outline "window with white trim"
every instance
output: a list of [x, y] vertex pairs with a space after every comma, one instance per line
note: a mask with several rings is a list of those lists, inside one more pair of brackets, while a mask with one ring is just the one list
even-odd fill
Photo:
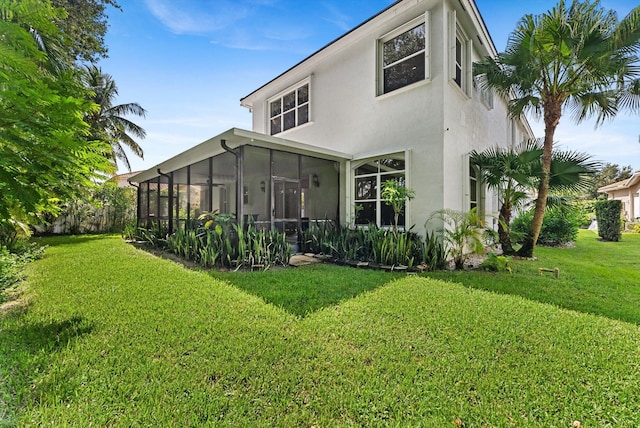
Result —
[[[405, 162], [404, 155], [386, 157], [369, 160], [362, 163], [354, 169], [354, 198], [356, 215], [355, 224], [362, 225], [375, 224], [379, 226], [390, 226], [394, 224], [394, 213], [392, 207], [384, 203], [381, 197], [382, 186], [386, 181], [395, 179], [402, 184], [406, 184], [405, 171]], [[401, 226], [405, 225], [404, 209], [397, 222]]]
[[304, 124], [310, 122], [310, 86], [308, 81], [297, 87], [284, 92], [284, 93], [268, 100], [268, 105], [270, 129], [270, 135], [274, 135]]
[[472, 45], [471, 41], [457, 21], [456, 12], [452, 11], [449, 16], [449, 54], [450, 80], [464, 92], [469, 98], [471, 95], [471, 89], [473, 83], [471, 73], [471, 57]]
[[381, 38], [378, 43], [379, 72], [378, 94], [382, 95], [427, 79], [428, 75], [428, 50], [427, 23], [426, 14], [402, 26]]
[[469, 209], [478, 208], [480, 199], [479, 194], [480, 186], [478, 180], [478, 172], [476, 166], [469, 164], [469, 200], [470, 204]]

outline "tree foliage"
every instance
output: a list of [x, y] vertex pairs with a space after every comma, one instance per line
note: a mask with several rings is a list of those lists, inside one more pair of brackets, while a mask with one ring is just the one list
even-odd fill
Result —
[[383, 200], [386, 204], [391, 206], [394, 212], [394, 231], [397, 231], [399, 218], [400, 214], [404, 211], [405, 203], [415, 198], [415, 191], [405, 186], [404, 181], [400, 181], [395, 179], [384, 181], [382, 188], [381, 195]]
[[54, 22], [61, 30], [64, 36], [64, 40], [67, 47], [65, 55], [68, 62], [82, 61], [94, 63], [100, 58], [107, 57], [108, 50], [104, 43], [104, 37], [108, 28], [108, 23], [106, 11], [109, 6], [120, 10], [117, 0], [52, 0], [53, 6], [64, 9], [66, 13], [64, 17], [57, 17]]
[[[510, 255], [516, 254], [511, 242], [510, 226], [513, 210], [520, 207], [529, 200], [529, 194], [534, 191], [542, 175], [542, 162], [543, 144], [541, 140], [527, 140], [514, 147], [493, 147], [481, 152], [473, 151], [470, 156], [470, 162], [479, 169], [481, 179], [488, 187], [497, 191], [500, 201], [498, 231], [498, 236], [504, 253]], [[585, 189], [589, 184], [591, 175], [595, 173], [598, 167], [598, 163], [591, 160], [591, 156], [584, 153], [554, 150], [552, 156], [550, 180], [550, 189], [555, 192], [576, 192]]]
[[87, 139], [89, 127], [82, 118], [94, 108], [75, 69], [52, 67], [46, 46], [64, 46], [62, 34], [53, 22], [64, 18], [64, 11], [53, 7], [47, 0], [0, 0], [0, 55], [3, 59], [0, 63], [0, 222], [8, 222], [10, 218], [24, 218], [46, 212], [56, 212], [56, 200], [77, 196], [92, 186], [100, 173], [112, 172], [113, 168], [106, 157], [110, 147], [103, 142]]
[[127, 147], [138, 157], [143, 157], [143, 150], [130, 134], [139, 138], [145, 138], [146, 132], [143, 128], [126, 118], [127, 115], [146, 116], [146, 110], [137, 103], [114, 104], [118, 94], [118, 89], [116, 83], [110, 75], [105, 73], [98, 66], [88, 65], [84, 76], [85, 84], [91, 92], [90, 99], [99, 107], [86, 116], [86, 121], [91, 125], [90, 138], [108, 142], [112, 149], [108, 156], [116, 167], [118, 160], [122, 161], [128, 170], [131, 171], [130, 163], [123, 146]]
[[564, 112], [568, 111], [576, 122], [595, 116], [597, 124], [614, 117], [622, 109], [640, 112], [640, 68], [638, 64], [638, 52], [640, 48], [640, 6], [636, 7], [620, 22], [615, 12], [602, 9], [598, 1], [573, 1], [569, 6], [562, 0], [553, 9], [539, 16], [525, 15], [510, 36], [506, 50], [495, 57], [487, 57], [473, 66], [482, 88], [494, 90], [509, 100], [509, 113], [517, 118], [527, 111], [543, 118], [545, 126], [542, 172], [543, 176], [539, 183], [536, 207], [530, 232], [519, 255], [532, 256], [542, 224], [548, 193], [554, 134]]
[[605, 186], [630, 178], [634, 171], [631, 165], [622, 167], [617, 164], [607, 163], [597, 171], [593, 178], [591, 184], [584, 194], [584, 199], [597, 199], [599, 196], [598, 189]]

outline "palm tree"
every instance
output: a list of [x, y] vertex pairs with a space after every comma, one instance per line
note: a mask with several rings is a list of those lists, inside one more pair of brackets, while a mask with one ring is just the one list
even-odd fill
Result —
[[534, 187], [533, 162], [542, 155], [542, 149], [533, 141], [525, 141], [518, 146], [505, 148], [497, 147], [491, 147], [481, 152], [473, 151], [470, 155], [470, 161], [479, 170], [481, 181], [490, 188], [496, 190], [500, 198], [499, 202], [498, 237], [504, 254], [509, 255], [515, 254], [510, 238], [510, 231], [509, 227], [513, 210], [523, 204], [528, 198], [528, 190]]
[[565, 109], [570, 110], [576, 123], [593, 116], [597, 117], [596, 125], [614, 117], [621, 108], [640, 112], [640, 68], [637, 63], [640, 46], [640, 5], [634, 9], [620, 22], [615, 12], [601, 9], [598, 2], [581, 2], [574, 0], [569, 7], [561, 0], [556, 7], [539, 16], [525, 15], [510, 36], [506, 51], [493, 58], [488, 56], [474, 65], [474, 73], [479, 76], [482, 88], [493, 90], [509, 100], [509, 110], [512, 117], [519, 117], [527, 111], [544, 118], [545, 130], [542, 158], [542, 177], [539, 181], [538, 194], [531, 229], [518, 254], [524, 256], [532, 256], [542, 224], [549, 188], [554, 134]]
[[87, 65], [85, 76], [85, 83], [92, 93], [91, 99], [98, 107], [94, 112], [89, 114], [85, 119], [91, 127], [91, 138], [109, 142], [113, 149], [109, 156], [116, 167], [118, 160], [122, 161], [130, 172], [131, 170], [130, 163], [125, 151], [123, 145], [130, 149], [137, 156], [143, 159], [143, 150], [139, 145], [129, 134], [142, 138], [146, 138], [146, 131], [138, 125], [125, 118], [126, 115], [134, 115], [145, 118], [146, 110], [137, 103], [130, 103], [113, 105], [118, 93], [117, 85], [110, 75], [102, 72], [101, 68], [93, 65]]
[[[497, 191], [500, 201], [498, 228], [498, 236], [504, 254], [509, 255], [515, 254], [510, 237], [510, 224], [513, 210], [521, 206], [529, 200], [529, 196], [543, 175], [542, 161], [543, 145], [542, 140], [525, 140], [519, 146], [505, 148], [497, 147], [489, 148], [481, 152], [473, 151], [470, 155], [470, 162], [479, 169], [481, 180], [489, 187]], [[554, 150], [552, 156], [550, 181], [549, 186], [555, 192], [575, 192], [586, 188], [589, 184], [588, 176], [596, 173], [599, 164], [591, 160], [591, 155], [570, 151], [560, 151]]]

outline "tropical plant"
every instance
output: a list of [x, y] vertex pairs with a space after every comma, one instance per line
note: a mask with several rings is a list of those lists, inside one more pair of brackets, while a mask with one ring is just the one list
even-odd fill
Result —
[[[529, 200], [529, 195], [535, 188], [542, 175], [542, 164], [543, 142], [539, 140], [525, 140], [520, 145], [513, 147], [493, 147], [481, 152], [473, 151], [470, 156], [470, 162], [479, 169], [482, 181], [490, 188], [496, 189], [499, 198], [498, 238], [504, 254], [511, 255], [515, 254], [510, 237], [510, 224], [513, 210], [519, 208]], [[598, 163], [591, 160], [591, 156], [587, 154], [571, 151], [554, 150], [552, 156], [551, 173], [549, 186], [553, 192], [575, 192], [584, 191], [590, 184], [589, 177], [597, 171]]]
[[339, 262], [358, 261], [385, 266], [414, 268], [421, 264], [427, 270], [441, 269], [445, 266], [447, 254], [440, 235], [428, 233], [424, 242], [421, 237], [410, 229], [402, 232], [377, 227], [374, 223], [365, 228], [348, 228], [331, 221], [312, 222], [303, 235], [303, 251], [327, 255], [334, 260]]
[[[108, 149], [104, 142], [87, 139], [88, 126], [82, 119], [95, 106], [86, 99], [86, 90], [73, 69], [54, 66], [53, 47], [63, 49], [65, 36], [52, 22], [63, 17], [63, 11], [52, 8], [49, 2], [24, 0], [0, 2], [0, 89], [0, 222], [15, 218], [28, 222], [41, 213], [55, 213], [59, 212], [58, 201], [73, 199], [94, 187], [102, 172], [114, 170], [104, 156]], [[48, 42], [48, 49], [44, 50], [44, 41]]]
[[406, 202], [415, 198], [415, 191], [405, 186], [404, 182], [394, 179], [383, 181], [381, 196], [384, 203], [391, 206], [394, 212], [394, 233], [398, 228], [399, 215], [403, 212]]
[[86, 86], [92, 93], [89, 99], [100, 107], [84, 119], [91, 125], [91, 139], [109, 142], [112, 149], [108, 156], [115, 166], [118, 160], [122, 161], [128, 170], [131, 171], [130, 163], [123, 146], [127, 147], [138, 157], [143, 158], [143, 150], [130, 134], [139, 138], [146, 138], [146, 132], [143, 128], [126, 118], [127, 114], [145, 118], [146, 110], [137, 103], [130, 103], [113, 105], [118, 95], [118, 88], [111, 75], [102, 72], [101, 68], [94, 65], [87, 65], [84, 76]]
[[442, 235], [437, 233], [427, 231], [424, 242], [424, 263], [429, 271], [441, 270], [445, 268], [446, 266], [448, 254], [447, 249], [444, 242], [443, 243]]
[[602, 9], [598, 2], [581, 2], [574, 0], [569, 6], [562, 0], [553, 9], [539, 16], [525, 15], [510, 36], [506, 51], [494, 57], [487, 57], [474, 65], [474, 74], [478, 75], [482, 89], [492, 90], [509, 100], [509, 111], [512, 117], [519, 117], [526, 112], [531, 112], [544, 119], [545, 131], [542, 160], [542, 176], [539, 182], [534, 216], [528, 236], [518, 254], [532, 257], [542, 225], [549, 189], [554, 134], [564, 110], [569, 109], [577, 123], [596, 115], [596, 125], [614, 117], [621, 109], [640, 110], [640, 67], [637, 66], [640, 34], [640, 6], [636, 7], [620, 22], [615, 12]]
[[506, 272], [513, 273], [513, 265], [512, 258], [508, 256], [500, 255], [493, 253], [489, 253], [486, 258], [479, 267], [479, 269], [488, 271], [497, 272]]
[[465, 212], [449, 209], [445, 209], [434, 212], [425, 223], [425, 228], [428, 229], [436, 220], [444, 225], [436, 228], [436, 231], [441, 234], [447, 246], [448, 253], [453, 259], [456, 269], [463, 269], [466, 261], [468, 260], [470, 254], [481, 254], [484, 250], [483, 234], [486, 228], [486, 224], [483, 218], [477, 213], [477, 208], [473, 208], [469, 212]]
[[512, 211], [520, 206], [529, 198], [528, 191], [534, 187], [535, 181], [533, 170], [533, 164], [542, 155], [542, 150], [534, 140], [526, 140], [516, 147], [491, 147], [481, 152], [473, 151], [470, 155], [470, 162], [478, 168], [482, 182], [492, 189], [496, 190], [499, 198], [498, 237], [504, 254], [515, 254], [510, 237], [510, 226]]
[[[564, 203], [556, 206], [556, 202], [552, 202], [547, 208], [538, 241], [538, 245], [549, 246], [559, 246], [574, 242], [577, 237], [581, 220], [579, 209], [575, 204], [568, 205]], [[533, 218], [533, 210], [528, 210], [520, 213], [513, 221], [511, 227], [511, 238], [513, 242], [520, 243], [525, 240]]]
[[287, 242], [284, 234], [274, 230], [258, 230], [253, 223], [239, 225], [232, 222], [234, 216], [229, 214], [221, 214], [216, 211], [202, 214], [197, 220], [167, 237], [166, 241], [168, 250], [188, 261], [198, 263], [205, 268], [218, 267], [238, 269], [243, 268], [257, 268], [265, 270], [275, 265], [287, 265], [291, 255], [291, 247]]

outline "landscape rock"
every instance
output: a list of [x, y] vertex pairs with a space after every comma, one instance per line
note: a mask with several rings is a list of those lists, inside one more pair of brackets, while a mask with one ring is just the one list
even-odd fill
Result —
[[289, 260], [289, 265], [296, 267], [314, 264], [320, 263], [322, 261], [312, 256], [305, 255], [299, 254], [301, 255], [296, 255], [292, 256]]

